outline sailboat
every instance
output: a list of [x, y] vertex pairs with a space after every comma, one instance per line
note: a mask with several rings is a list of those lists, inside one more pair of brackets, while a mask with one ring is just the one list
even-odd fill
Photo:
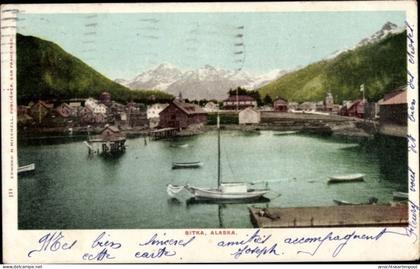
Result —
[[180, 186], [176, 185], [168, 184], [167, 189], [167, 193], [171, 196], [185, 189], [196, 199], [209, 200], [224, 201], [241, 200], [255, 200], [260, 198], [264, 195], [269, 192], [269, 189], [253, 189], [248, 187], [247, 183], [243, 182], [236, 182], [222, 183], [221, 179], [220, 152], [220, 118], [218, 113], [217, 119], [218, 139], [218, 168], [217, 187], [211, 188], [200, 187], [192, 186], [188, 184], [184, 186]]

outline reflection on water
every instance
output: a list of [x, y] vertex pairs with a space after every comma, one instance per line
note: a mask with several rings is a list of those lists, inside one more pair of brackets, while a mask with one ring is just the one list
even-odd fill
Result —
[[[20, 229], [92, 229], [107, 228], [111, 229], [162, 228], [203, 228], [226, 227], [251, 228], [248, 207], [254, 205], [263, 207], [320, 206], [334, 205], [333, 199], [362, 203], [375, 196], [380, 204], [392, 201], [392, 191], [407, 191], [407, 149], [405, 139], [380, 137], [370, 140], [342, 140], [329, 137], [291, 134], [278, 137], [269, 131], [261, 131], [259, 135], [245, 135], [241, 132], [222, 131], [222, 181], [232, 181], [257, 182], [255, 188], [264, 187], [267, 181], [271, 191], [267, 200], [242, 203], [217, 204], [189, 199], [188, 193], [181, 193], [175, 198], [170, 198], [166, 192], [166, 184], [182, 185], [187, 184], [203, 187], [214, 187], [217, 183], [217, 132], [210, 132], [202, 135], [169, 140], [151, 141], [146, 145], [142, 137], [129, 139], [127, 152], [116, 158], [103, 158], [97, 155], [89, 156], [85, 145], [80, 140], [61, 141], [27, 140], [18, 144], [18, 157], [20, 165], [36, 163], [36, 172], [18, 176], [18, 220]], [[367, 174], [363, 183], [326, 185], [328, 175], [362, 173]], [[200, 161], [205, 164], [199, 169], [184, 169], [172, 170], [172, 162], [186, 162]], [[172, 145], [189, 145], [177, 148]]]

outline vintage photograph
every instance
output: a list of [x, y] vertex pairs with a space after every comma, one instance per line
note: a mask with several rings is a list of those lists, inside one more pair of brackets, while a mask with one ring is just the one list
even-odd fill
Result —
[[282, 12], [112, 12], [26, 12], [2, 9], [2, 30], [11, 22], [16, 35], [17, 159], [18, 230], [92, 229], [273, 228], [407, 226], [409, 185], [407, 123], [409, 119], [407, 95], [407, 37], [412, 30], [406, 20], [406, 12], [397, 10]]

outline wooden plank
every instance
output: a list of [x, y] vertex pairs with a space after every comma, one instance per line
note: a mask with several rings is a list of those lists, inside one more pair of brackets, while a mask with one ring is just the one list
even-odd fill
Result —
[[396, 205], [353, 205], [339, 206], [317, 207], [274, 208], [257, 208], [253, 207], [249, 208], [251, 217], [251, 221], [255, 227], [264, 228], [286, 228], [309, 227], [338, 227], [361, 226], [403, 226], [408, 224], [408, 208], [406, 204], [398, 204]]

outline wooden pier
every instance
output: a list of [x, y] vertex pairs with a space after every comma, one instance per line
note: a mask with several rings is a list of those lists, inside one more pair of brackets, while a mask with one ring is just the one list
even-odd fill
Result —
[[262, 228], [293, 228], [316, 227], [347, 227], [388, 226], [406, 226], [408, 223], [408, 208], [406, 203], [391, 205], [351, 205], [339, 206], [317, 207], [274, 208], [263, 208], [249, 207], [250, 213], [251, 221], [255, 227]]
[[119, 129], [113, 126], [106, 126], [104, 130], [102, 131], [100, 135], [89, 137], [88, 141], [85, 141], [85, 143], [88, 148], [88, 154], [111, 154], [120, 153], [124, 152], [126, 148], [125, 144], [126, 140], [125, 134], [121, 133]]
[[164, 129], [160, 129], [154, 130], [149, 132], [149, 137], [150, 137], [154, 140], [162, 139], [165, 138], [175, 136], [177, 133], [177, 129], [173, 128], [162, 128]]

